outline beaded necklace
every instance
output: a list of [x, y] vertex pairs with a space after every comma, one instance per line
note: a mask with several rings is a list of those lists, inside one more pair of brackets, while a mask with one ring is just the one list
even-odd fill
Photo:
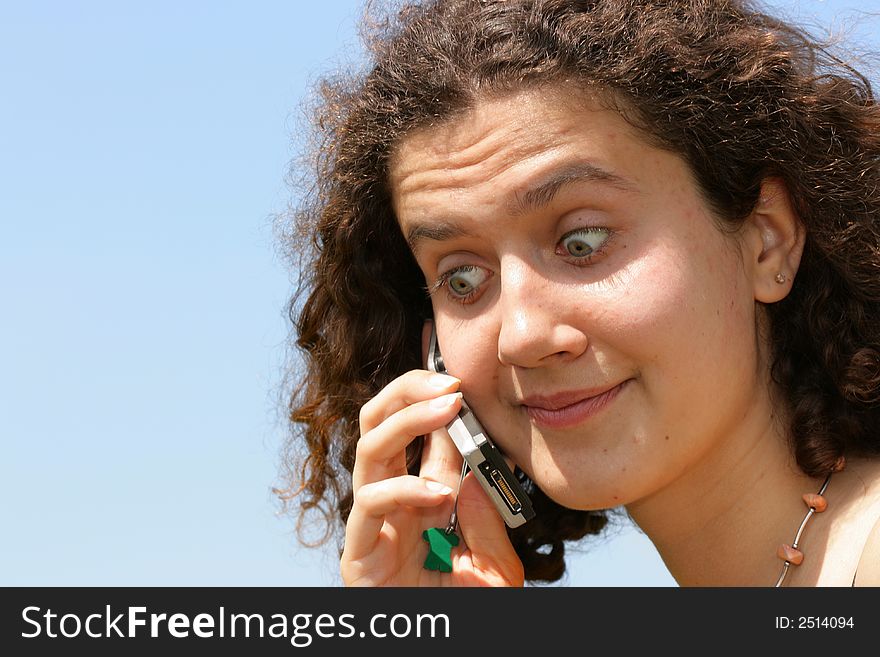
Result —
[[833, 474], [829, 472], [817, 494], [807, 493], [803, 495], [803, 499], [808, 508], [808, 510], [799, 527], [791, 545], [781, 544], [777, 550], [777, 554], [784, 562], [782, 571], [774, 587], [781, 587], [791, 565], [800, 565], [804, 558], [804, 554], [797, 546], [808, 522], [814, 514], [823, 512], [827, 507], [827, 501], [823, 495]]

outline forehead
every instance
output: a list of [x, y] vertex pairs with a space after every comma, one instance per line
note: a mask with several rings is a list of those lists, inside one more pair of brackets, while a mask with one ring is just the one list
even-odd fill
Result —
[[589, 160], [601, 168], [609, 170], [631, 164], [650, 156], [649, 151], [660, 152], [647, 143], [637, 131], [614, 111], [605, 107], [598, 98], [580, 91], [569, 92], [564, 88], [544, 88], [520, 91], [504, 97], [481, 99], [471, 108], [439, 124], [417, 129], [402, 139], [393, 150], [389, 170], [389, 181], [395, 205], [416, 195], [439, 191], [461, 191], [484, 185], [502, 182], [521, 183], [523, 178], [566, 160]]
[[[542, 106], [553, 101], [528, 93], [523, 93], [511, 98], [482, 100], [466, 111], [459, 113], [439, 124], [420, 128], [407, 135], [394, 149], [391, 160], [392, 183], [405, 178], [422, 165], [429, 165], [435, 162], [458, 167], [464, 167], [481, 161], [488, 155], [507, 146], [513, 155], [524, 155], [538, 142], [545, 147], [552, 147], [558, 139], [557, 131], [550, 131], [542, 119]], [[541, 139], [535, 139], [537, 133], [541, 133]]]

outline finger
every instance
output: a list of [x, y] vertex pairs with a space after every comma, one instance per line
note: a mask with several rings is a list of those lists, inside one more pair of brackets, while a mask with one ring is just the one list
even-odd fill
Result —
[[419, 474], [423, 477], [444, 483], [457, 489], [460, 480], [463, 458], [449, 435], [448, 431], [444, 428], [435, 430], [426, 436], [422, 451]]
[[401, 474], [399, 470], [406, 447], [417, 436], [424, 435], [444, 426], [454, 417], [461, 405], [461, 393], [455, 392], [407, 406], [390, 416], [380, 425], [362, 436], [356, 447], [356, 457], [352, 475], [354, 491], [369, 483]]
[[351, 512], [346, 524], [346, 537], [344, 554], [346, 558], [356, 559], [372, 552], [387, 515], [403, 506], [421, 508], [438, 506], [454, 492], [452, 488], [442, 483], [410, 475], [404, 475], [364, 485], [357, 490]]
[[469, 549], [473, 563], [476, 568], [485, 572], [495, 572], [501, 574], [506, 581], [519, 586], [523, 579], [523, 569], [522, 564], [510, 541], [504, 520], [473, 474], [469, 474], [462, 483], [458, 501], [458, 511], [459, 525], [464, 541]]
[[426, 370], [412, 370], [395, 379], [381, 390], [378, 394], [362, 406], [359, 417], [360, 430], [362, 435], [375, 428], [392, 415], [412, 404], [458, 390], [460, 379], [444, 374], [432, 373]]

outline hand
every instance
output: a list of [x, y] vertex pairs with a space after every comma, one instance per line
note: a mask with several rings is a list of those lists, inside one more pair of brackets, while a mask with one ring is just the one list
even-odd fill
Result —
[[[461, 407], [457, 379], [421, 370], [413, 370], [395, 379], [360, 409], [361, 437], [358, 444], [353, 474], [354, 503], [347, 524], [341, 566], [343, 580], [346, 586], [522, 586], [524, 577], [522, 565], [509, 540], [503, 520], [473, 476], [469, 474], [462, 483], [457, 510], [461, 544], [452, 550], [452, 573], [430, 571], [423, 568], [429, 545], [422, 539], [422, 531], [432, 527], [446, 528], [450, 517], [461, 472], [462, 458], [444, 429]], [[406, 473], [405, 447], [417, 436], [427, 434], [418, 478]]]

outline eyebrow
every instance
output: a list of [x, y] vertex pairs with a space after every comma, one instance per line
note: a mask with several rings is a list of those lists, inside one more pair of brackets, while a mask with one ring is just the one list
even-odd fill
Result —
[[444, 241], [468, 235], [467, 231], [455, 224], [443, 222], [436, 223], [414, 223], [407, 232], [406, 236], [406, 240], [413, 254], [415, 254], [420, 244], [427, 240], [436, 241]]
[[552, 172], [538, 184], [521, 193], [517, 193], [515, 202], [509, 206], [509, 212], [515, 216], [520, 216], [529, 212], [539, 210], [549, 205], [561, 189], [572, 184], [588, 182], [597, 182], [626, 191], [634, 191], [635, 187], [629, 180], [589, 162], [577, 162], [562, 167]]
[[[547, 207], [562, 189], [573, 184], [589, 182], [600, 183], [625, 191], [635, 191], [635, 185], [627, 179], [589, 162], [582, 161], [565, 165], [553, 171], [538, 182], [524, 191], [516, 193], [513, 201], [509, 204], [507, 209], [510, 215], [517, 217]], [[413, 223], [408, 230], [405, 238], [413, 253], [417, 251], [419, 244], [426, 240], [443, 241], [469, 235], [461, 226], [454, 223], [439, 221], [428, 223]]]

